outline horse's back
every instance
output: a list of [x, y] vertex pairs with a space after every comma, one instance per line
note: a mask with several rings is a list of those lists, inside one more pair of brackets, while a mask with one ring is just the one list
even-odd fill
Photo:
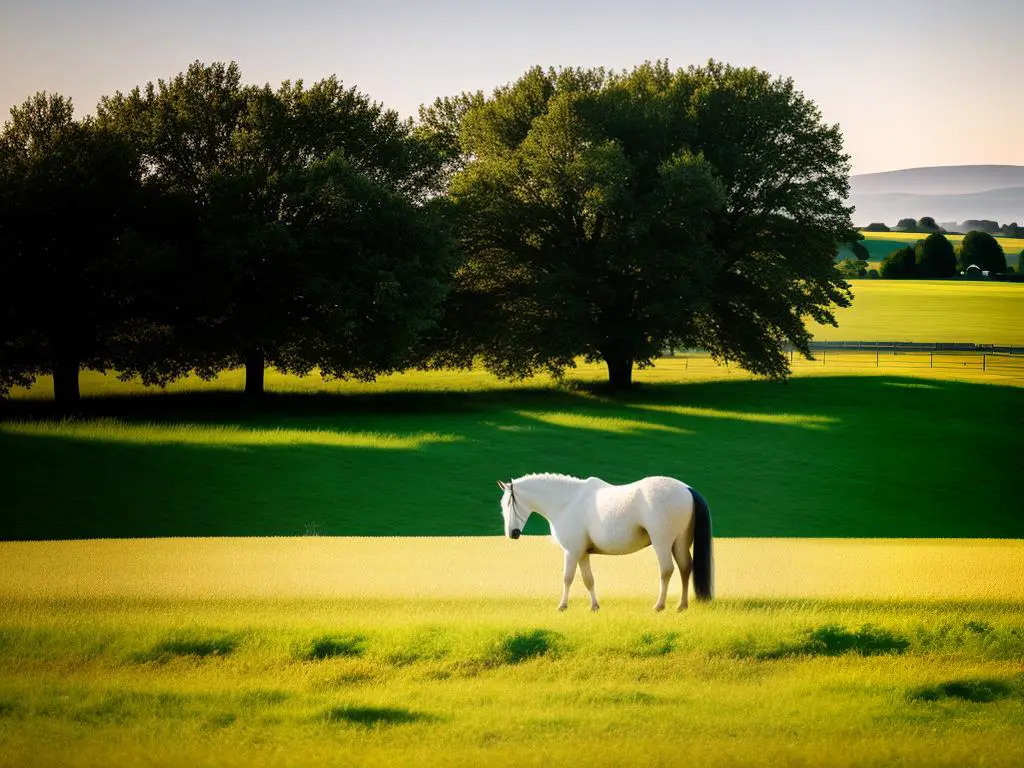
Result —
[[605, 520], [611, 518], [630, 519], [652, 532], [659, 529], [667, 531], [679, 531], [689, 526], [693, 508], [692, 496], [688, 486], [677, 479], [663, 476], [650, 476], [629, 484], [613, 485], [602, 482], [603, 486], [595, 484], [593, 488], [596, 515]]

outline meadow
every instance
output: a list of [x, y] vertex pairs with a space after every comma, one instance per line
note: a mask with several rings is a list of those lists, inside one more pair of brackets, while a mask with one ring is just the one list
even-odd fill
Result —
[[0, 764], [26, 766], [177, 765], [552, 765], [585, 760], [593, 765], [1017, 765], [1024, 756], [1024, 599], [1019, 574], [1024, 562], [1020, 541], [806, 541], [719, 539], [719, 598], [682, 614], [650, 612], [655, 564], [643, 555], [601, 559], [594, 564], [604, 608], [592, 615], [578, 586], [567, 613], [555, 612], [558, 551], [544, 538], [338, 539], [311, 536], [288, 539], [226, 539], [3, 543], [0, 551]]
[[[564, 381], [497, 382], [483, 372], [396, 375], [370, 385], [268, 375], [269, 396], [257, 406], [241, 398], [237, 371], [212, 382], [183, 381], [159, 395], [96, 373], [82, 376], [86, 398], [71, 417], [46, 401], [47, 381], [1, 405], [0, 440], [4, 511], [0, 523], [0, 765], [548, 765], [580, 762], [603, 765], [1019, 765], [1024, 759], [1024, 519], [1014, 470], [1022, 425], [1022, 379], [972, 369], [832, 370], [799, 364], [788, 383], [772, 383], [681, 357], [637, 373], [638, 391], [611, 398], [601, 385], [602, 368], [582, 365]], [[704, 492], [715, 526], [717, 599], [681, 613], [652, 613], [656, 577], [651, 552], [594, 561], [601, 612], [590, 614], [578, 581], [566, 614], [556, 613], [561, 555], [536, 518], [518, 542], [503, 539], [495, 480], [534, 471], [558, 471], [622, 481], [649, 474], [675, 474]], [[964, 341], [1020, 343], [1021, 286], [946, 284], [933, 297], [925, 283], [869, 298], [876, 283], [864, 283], [841, 326], [847, 338], [895, 340], [887, 328], [913, 329], [923, 302], [947, 307], [918, 329], [926, 333], [950, 316], [986, 318]], [[902, 297], [907, 310], [889, 317], [879, 308]]]

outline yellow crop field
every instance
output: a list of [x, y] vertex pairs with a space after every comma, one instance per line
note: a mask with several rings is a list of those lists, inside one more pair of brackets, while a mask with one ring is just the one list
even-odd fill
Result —
[[[560, 591], [561, 551], [548, 537], [527, 537], [515, 543], [502, 537], [305, 537], [281, 538], [192, 538], [0, 543], [0, 599], [70, 600], [153, 599], [169, 600], [306, 599], [519, 599], [550, 598], [553, 606]], [[907, 600], [1024, 600], [1024, 540], [868, 539], [762, 539], [728, 538], [715, 540], [717, 595], [726, 599], [755, 598]], [[594, 567], [600, 593], [615, 598], [653, 598], [657, 585], [656, 562], [650, 549], [630, 556], [595, 558]]]
[[835, 311], [838, 327], [811, 325], [815, 339], [830, 341], [837, 340], [943, 342], [967, 342], [1003, 345], [1024, 345], [1024, 283], [897, 280], [859, 280], [851, 282], [854, 298], [851, 307]]
[[[927, 237], [928, 233], [892, 232], [869, 232], [861, 230], [861, 234], [867, 239], [886, 240], [916, 242]], [[997, 242], [1001, 245], [1009, 263], [1015, 264], [1015, 259], [1011, 260], [1011, 256], [1019, 254], [1024, 248], [1024, 238], [1016, 238], [996, 237]], [[948, 234], [944, 236], [954, 245], [958, 245], [963, 240], [964, 234]]]

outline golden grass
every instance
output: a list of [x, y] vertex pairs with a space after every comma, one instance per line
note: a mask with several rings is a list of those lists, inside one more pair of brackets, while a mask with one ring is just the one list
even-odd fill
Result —
[[33, 421], [0, 423], [0, 433], [55, 437], [104, 442], [130, 443], [151, 445], [168, 444], [231, 448], [249, 446], [286, 446], [309, 445], [354, 448], [372, 448], [386, 450], [415, 450], [427, 444], [456, 442], [459, 437], [431, 432], [407, 436], [370, 432], [282, 429], [247, 429], [235, 426], [174, 424], [170, 425], [126, 423], [113, 419], [96, 419], [85, 421], [70, 420], [62, 422]]
[[965, 342], [1004, 345], [1024, 345], [1024, 284], [991, 282], [900, 280], [859, 280], [852, 283], [854, 298], [852, 307], [835, 311], [838, 327], [809, 325], [815, 339], [829, 341], [876, 341]]
[[[0, 543], [0, 600], [46, 599], [67, 600], [118, 599], [218, 600], [253, 599], [510, 599], [557, 598], [560, 589], [561, 551], [548, 537], [527, 537], [516, 542], [500, 537], [432, 538], [340, 538], [311, 536], [290, 538], [219, 538], [108, 540]], [[750, 598], [988, 600], [1024, 601], [1024, 542], [1015, 540], [751, 539], [728, 538], [715, 540], [717, 596], [724, 598]], [[648, 549], [630, 556], [593, 558], [599, 595], [618, 598], [653, 597], [657, 580], [654, 554]], [[584, 608], [584, 589], [578, 582], [574, 585], [575, 607]], [[499, 522], [497, 506], [490, 511]]]

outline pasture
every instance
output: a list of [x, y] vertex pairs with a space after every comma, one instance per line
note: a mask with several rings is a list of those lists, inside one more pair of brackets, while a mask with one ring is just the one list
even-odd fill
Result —
[[[482, 372], [392, 375], [373, 385], [268, 375], [269, 397], [256, 406], [224, 388], [241, 389], [237, 372], [213, 382], [184, 381], [154, 396], [111, 377], [83, 375], [84, 400], [72, 418], [51, 408], [46, 381], [0, 406], [0, 459], [4, 486], [0, 541], [0, 766], [492, 765], [669, 765], [1019, 765], [1024, 759], [1024, 519], [1014, 470], [1022, 428], [1022, 380], [966, 369], [836, 372], [799, 364], [787, 384], [758, 381], [738, 371], [667, 359], [637, 375], [638, 391], [611, 399], [600, 385], [602, 368], [582, 365], [564, 381], [497, 382]], [[705, 493], [715, 526], [717, 599], [680, 614], [651, 612], [658, 578], [652, 552], [593, 559], [601, 612], [592, 615], [578, 579], [565, 614], [556, 613], [561, 553], [535, 518], [517, 543], [502, 539], [496, 480], [534, 471], [557, 471], [620, 482], [658, 473], [678, 476]], [[901, 340], [885, 329], [912, 329], [922, 304], [887, 317], [882, 308], [910, 296], [954, 316], [988, 318], [954, 339], [1020, 344], [1021, 286], [901, 283], [894, 293], [862, 281], [851, 316], [840, 319], [845, 339]], [[943, 327], [938, 313], [914, 333]], [[678, 575], [669, 586], [670, 605], [678, 598]]]
[[544, 539], [295, 539], [225, 539], [0, 543], [0, 764], [26, 766], [189, 766], [570, 764], [584, 751], [592, 765], [963, 765], [1014, 766], [1024, 757], [1024, 673], [1024, 612], [1019, 575], [1024, 559], [1020, 541], [780, 541], [721, 538], [718, 549], [720, 599], [682, 614], [650, 612], [655, 567], [648, 553], [594, 561], [604, 609], [591, 615], [579, 584], [565, 614], [554, 612], [559, 551]]

